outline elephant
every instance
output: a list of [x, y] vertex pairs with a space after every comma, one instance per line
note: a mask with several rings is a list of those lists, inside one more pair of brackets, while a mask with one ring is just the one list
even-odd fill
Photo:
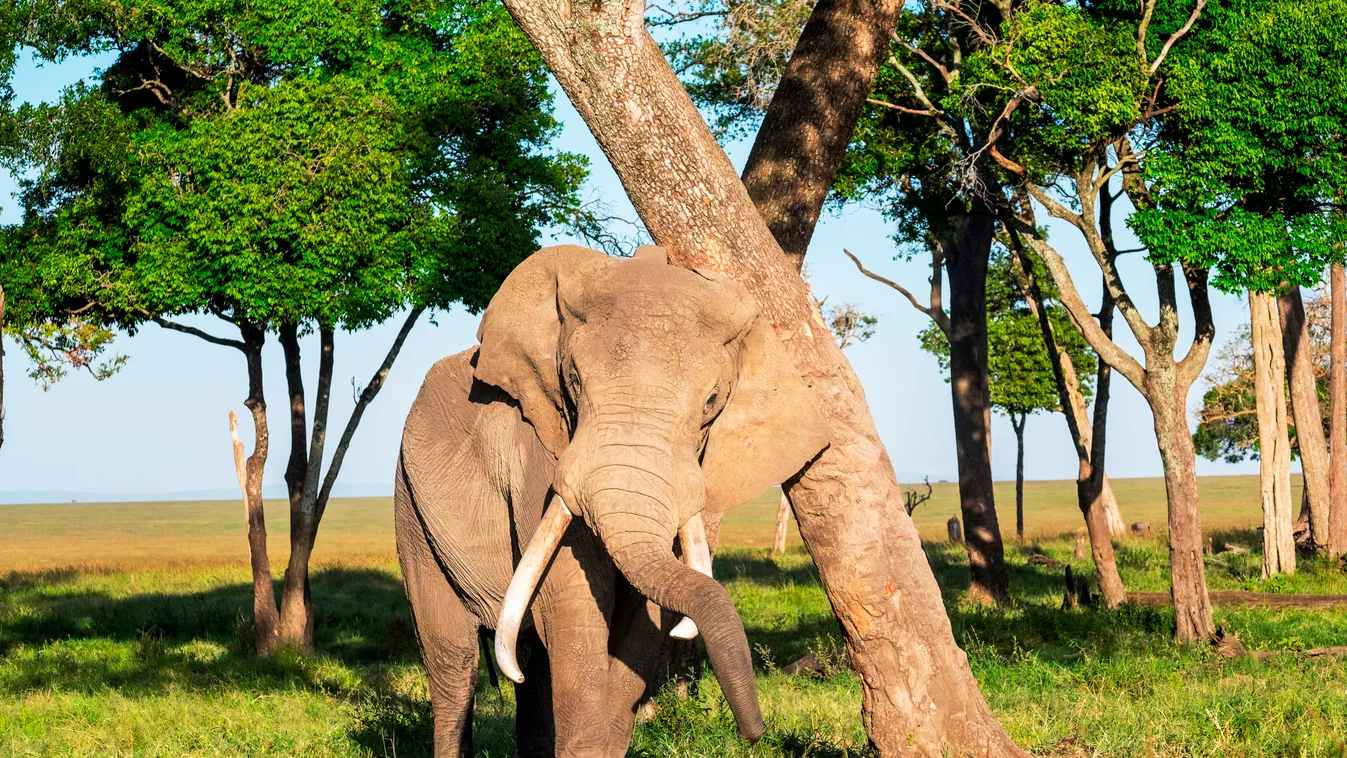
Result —
[[772, 327], [743, 287], [723, 275], [671, 265], [663, 248], [644, 246], [627, 259], [576, 246], [555, 246], [534, 252], [509, 274], [483, 314], [475, 347], [439, 361], [429, 372], [405, 422], [395, 484], [396, 545], [430, 686], [436, 758], [472, 753], [471, 722], [481, 634], [494, 630], [496, 664], [502, 673], [517, 682], [516, 746], [521, 755], [621, 756], [629, 749], [636, 713], [669, 636], [701, 637], [741, 737], [757, 741], [764, 729], [745, 630], [726, 589], [712, 578], [705, 521], [794, 476], [828, 444], [827, 425]]

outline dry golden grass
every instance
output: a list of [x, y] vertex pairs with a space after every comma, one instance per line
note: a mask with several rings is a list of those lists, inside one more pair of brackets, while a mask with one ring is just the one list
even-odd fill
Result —
[[[247, 561], [242, 508], [238, 501], [201, 501], [191, 502], [95, 503], [0, 506], [0, 564], [2, 570], [79, 566], [93, 569], [131, 566], [226, 563]], [[334, 499], [326, 512], [315, 556], [318, 561], [364, 556], [388, 556], [395, 551], [390, 497]], [[1208, 530], [1248, 527], [1261, 521], [1256, 476], [1204, 477], [1200, 482], [1203, 524]], [[1030, 481], [1025, 486], [1027, 536], [1038, 537], [1073, 531], [1081, 525], [1073, 481]], [[775, 489], [729, 513], [722, 528], [722, 545], [749, 547], [770, 547], [779, 495]], [[1167, 522], [1163, 482], [1157, 478], [1113, 480], [1125, 520], [1148, 522], [1161, 531]], [[924, 540], [944, 540], [946, 519], [958, 512], [957, 484], [936, 483], [932, 499], [918, 508], [913, 518]], [[285, 501], [267, 501], [269, 548], [273, 566], [280, 567], [288, 554], [288, 510]], [[1011, 482], [998, 482], [995, 489], [1003, 534], [1014, 535], [1014, 488]], [[800, 545], [799, 536], [792, 523], [788, 545]], [[1299, 477], [1293, 483], [1298, 497]], [[925, 491], [921, 484], [907, 486]]]

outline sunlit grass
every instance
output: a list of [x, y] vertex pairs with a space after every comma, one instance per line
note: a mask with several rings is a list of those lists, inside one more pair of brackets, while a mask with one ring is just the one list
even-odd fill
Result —
[[[134, 558], [136, 545], [163, 545], [160, 533], [138, 542], [135, 513], [121, 514], [125, 530], [114, 537], [129, 557], [106, 561], [91, 545], [114, 538], [84, 524], [70, 524], [84, 568], [53, 568], [31, 550], [21, 564], [49, 567], [0, 573], [0, 756], [428, 756], [432, 729], [426, 686], [394, 555], [376, 544], [384, 532], [361, 537], [353, 531], [382, 522], [379, 502], [333, 504], [334, 515], [347, 506], [345, 525], [320, 539], [314, 586], [319, 653], [258, 659], [248, 654], [249, 576], [241, 555], [207, 553], [195, 559], [174, 551]], [[966, 607], [966, 559], [960, 546], [934, 541], [925, 545], [950, 612], [952, 627], [991, 706], [1020, 744], [1040, 755], [1163, 756], [1342, 756], [1347, 727], [1347, 664], [1334, 659], [1314, 661], [1295, 655], [1296, 649], [1347, 644], [1347, 611], [1217, 608], [1217, 622], [1252, 649], [1292, 651], [1264, 661], [1218, 659], [1210, 650], [1171, 643], [1172, 610], [1147, 607], [1061, 609], [1062, 570], [1028, 565], [1029, 555], [1042, 552], [1092, 576], [1090, 561], [1072, 559], [1073, 537], [1069, 534], [1006, 545], [1015, 602], [1007, 608]], [[666, 690], [637, 730], [632, 754], [646, 756], [851, 756], [868, 750], [859, 718], [860, 684], [840, 653], [841, 636], [811, 561], [798, 546], [776, 560], [761, 548], [727, 547], [717, 554], [716, 571], [741, 611], [752, 647], [768, 733], [755, 748], [739, 740], [713, 676], [703, 675], [688, 698]], [[1280, 592], [1347, 593], [1347, 575], [1324, 559], [1302, 560], [1302, 574], [1265, 581], [1259, 579], [1259, 556], [1218, 553], [1207, 562], [1211, 588]], [[508, 683], [494, 690], [482, 674], [474, 724], [479, 755], [513, 756], [513, 695]], [[1157, 540], [1123, 540], [1118, 545], [1119, 566], [1130, 590], [1165, 591], [1168, 585], [1168, 550]], [[726, 525], [726, 542], [765, 544], [776, 503], [770, 494]], [[1214, 541], [1259, 546], [1249, 520], [1212, 516], [1222, 526]], [[787, 675], [779, 669], [811, 651], [830, 666], [822, 679]], [[196, 525], [200, 538], [242, 541], [242, 532], [210, 535], [228, 526]], [[22, 539], [6, 539], [10, 557], [25, 551]], [[28, 526], [62, 522], [29, 512]], [[934, 507], [928, 522], [943, 531], [943, 518]], [[1054, 507], [1073, 515], [1070, 501]]]

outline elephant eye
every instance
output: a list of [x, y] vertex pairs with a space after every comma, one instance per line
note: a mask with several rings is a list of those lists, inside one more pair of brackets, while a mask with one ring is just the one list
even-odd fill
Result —
[[716, 403], [718, 399], [718, 394], [713, 391], [708, 398], [704, 406], [704, 415], [708, 415], [714, 411]]

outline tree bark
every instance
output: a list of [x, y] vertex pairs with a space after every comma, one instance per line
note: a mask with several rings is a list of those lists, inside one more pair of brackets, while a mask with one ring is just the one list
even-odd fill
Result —
[[1009, 599], [1009, 585], [1004, 560], [1004, 549], [995, 506], [991, 463], [990, 404], [986, 303], [986, 276], [996, 225], [995, 214], [978, 200], [969, 215], [951, 220], [952, 232], [940, 242], [945, 249], [945, 265], [949, 280], [949, 312], [950, 380], [964, 538], [970, 566], [970, 586], [967, 598], [970, 602], [998, 603]]
[[1306, 319], [1300, 287], [1292, 286], [1278, 298], [1286, 368], [1286, 380], [1290, 388], [1291, 412], [1296, 429], [1297, 445], [1302, 466], [1304, 485], [1302, 502], [1308, 518], [1312, 544], [1318, 549], [1326, 548], [1328, 539], [1327, 528], [1330, 497], [1328, 448], [1324, 433], [1314, 365], [1316, 361]]
[[1342, 264], [1332, 264], [1330, 278], [1331, 301], [1330, 376], [1330, 503], [1328, 517], [1328, 555], [1335, 558], [1347, 553], [1347, 275]]
[[903, 4], [897, 0], [820, 0], [815, 6], [790, 57], [762, 123], [745, 166], [742, 182], [780, 247], [800, 271], [817, 220], [881, 64], [890, 55], [890, 41]]
[[1186, 393], [1165, 380], [1165, 374], [1158, 374], [1150, 401], [1164, 474], [1167, 497], [1171, 570], [1171, 596], [1176, 612], [1176, 638], [1183, 643], [1209, 640], [1215, 633], [1211, 602], [1206, 588], [1194, 449], [1186, 418]]
[[1260, 494], [1263, 512], [1263, 579], [1278, 573], [1294, 573], [1296, 559], [1292, 520], [1290, 477], [1290, 444], [1287, 432], [1288, 420], [1284, 382], [1287, 370], [1283, 354], [1283, 338], [1276, 300], [1272, 296], [1251, 291], [1249, 297], [1251, 316], [1251, 342], [1254, 356], [1256, 409], [1260, 443]]
[[914, 526], [903, 510], [900, 490], [865, 403], [863, 390], [815, 307], [802, 279], [775, 241], [729, 161], [643, 25], [644, 3], [559, 5], [549, 0], [507, 0], [507, 8], [538, 50], [594, 134], [655, 241], [667, 248], [675, 263], [723, 273], [747, 287], [782, 340], [833, 428], [831, 445], [786, 485], [806, 545], [818, 566], [825, 590], [842, 626], [853, 665], [863, 680], [863, 723], [880, 755], [1023, 755], [992, 716], [956, 643]]
[[1013, 413], [1009, 418], [1016, 436], [1017, 453], [1016, 474], [1016, 529], [1017, 539], [1023, 543], [1024, 535], [1023, 489], [1024, 485], [1024, 431], [1027, 420], [1027, 414], [1019, 414], [1017, 422], [1016, 417]]
[[[1058, 346], [1054, 328], [1047, 314], [1041, 290], [1020, 244], [1018, 234], [1012, 234], [1012, 250], [1018, 258], [1018, 271], [1027, 304], [1038, 320], [1052, 367], [1059, 399], [1078, 458], [1077, 488], [1078, 504], [1084, 518], [1099, 581], [1101, 594], [1107, 607], [1114, 608], [1126, 600], [1126, 590], [1117, 568], [1112, 538], [1121, 532], [1123, 525], [1114, 526], [1113, 520], [1121, 522], [1103, 466], [1106, 449], [1107, 414], [1111, 375], [1105, 362], [1101, 360], [1097, 374], [1095, 406], [1093, 420], [1087, 413], [1073, 361], [1065, 350]], [[1099, 316], [1101, 327], [1111, 336], [1113, 303], [1105, 291], [1104, 303]]]
[[235, 413], [230, 412], [231, 435], [233, 439], [236, 470], [244, 501], [251, 570], [253, 579], [254, 637], [257, 654], [265, 656], [271, 655], [280, 645], [280, 623], [269, 559], [262, 492], [262, 478], [269, 450], [269, 432], [263, 383], [262, 352], [266, 334], [262, 329], [250, 326], [241, 326], [248, 377], [249, 390], [245, 405], [250, 410], [255, 432], [254, 452], [244, 461], [243, 446], [237, 438]]
[[316, 540], [318, 521], [315, 506], [324, 453], [333, 368], [334, 334], [330, 326], [319, 327], [320, 347], [318, 382], [315, 391], [314, 413], [306, 449], [304, 390], [300, 373], [300, 355], [294, 327], [283, 327], [282, 334], [289, 333], [284, 348], [291, 398], [292, 447], [287, 477], [291, 506], [290, 552], [281, 601], [281, 642], [304, 652], [314, 652], [314, 613], [311, 594], [309, 564]]
[[772, 552], [772, 556], [780, 556], [784, 554], [786, 543], [788, 524], [791, 512], [790, 502], [783, 488], [781, 495], [776, 520]]

